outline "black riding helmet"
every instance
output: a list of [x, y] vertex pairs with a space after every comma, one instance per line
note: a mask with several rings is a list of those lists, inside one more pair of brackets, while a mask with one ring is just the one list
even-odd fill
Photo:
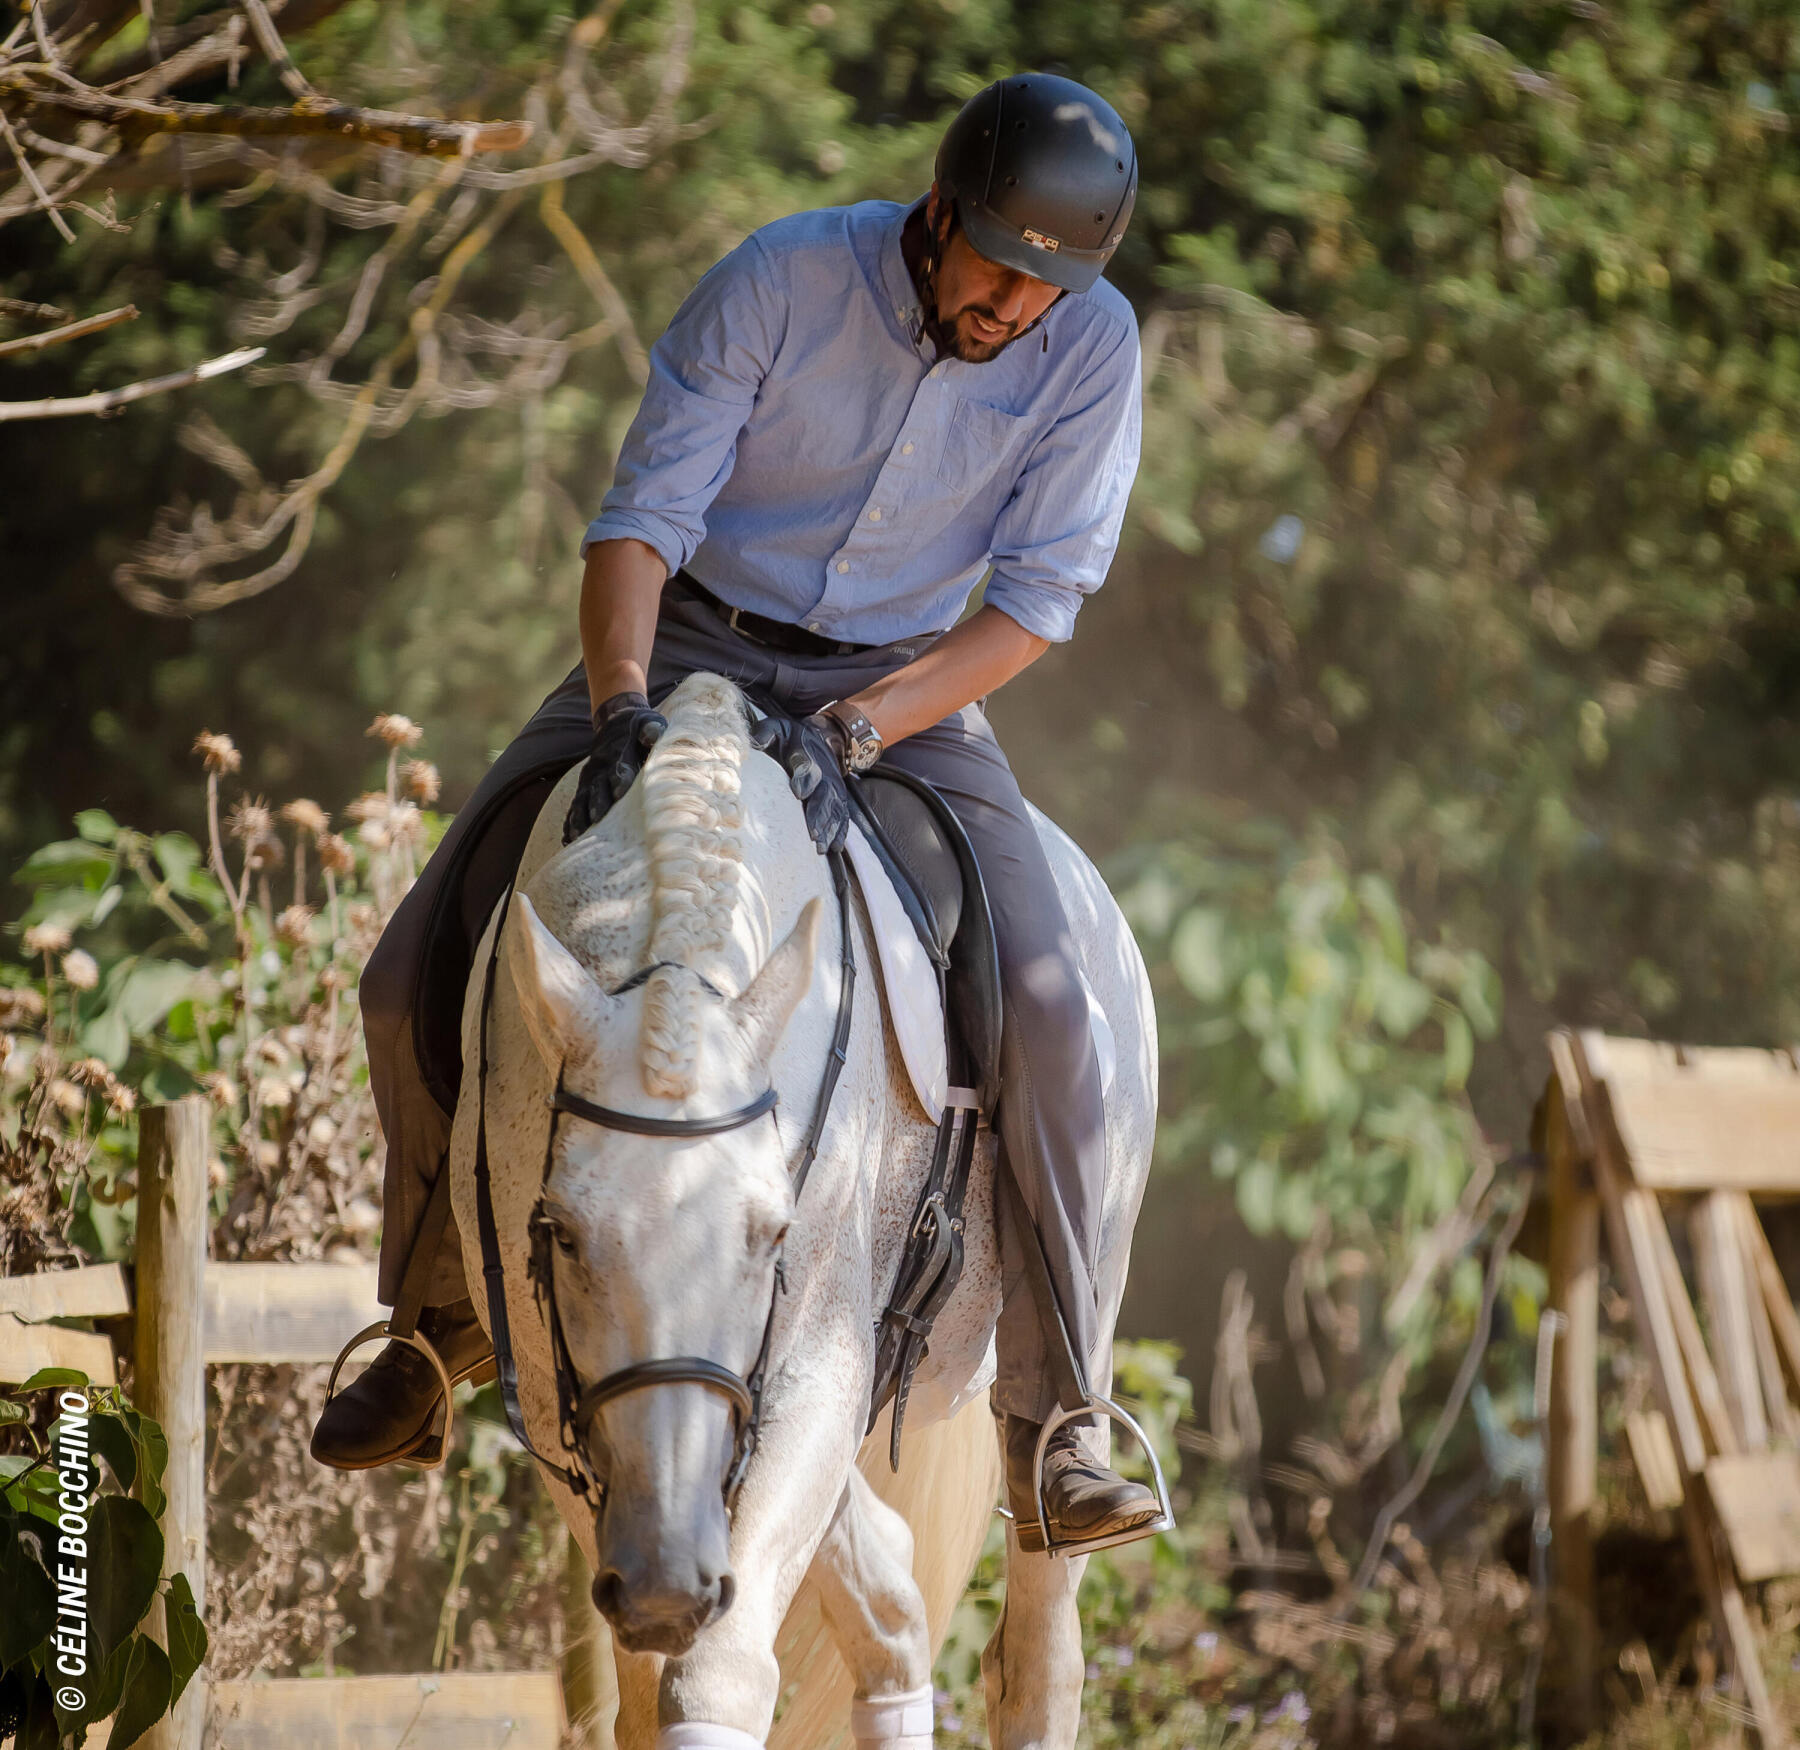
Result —
[[940, 194], [949, 199], [973, 247], [986, 259], [1076, 293], [1090, 289], [1122, 239], [1133, 208], [1137, 184], [1136, 150], [1122, 119], [1098, 94], [1071, 80], [1046, 73], [1012, 75], [989, 86], [966, 104], [943, 135], [934, 169]]

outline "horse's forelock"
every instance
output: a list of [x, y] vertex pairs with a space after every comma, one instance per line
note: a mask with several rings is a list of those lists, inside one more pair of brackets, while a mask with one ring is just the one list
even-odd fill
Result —
[[[742, 765], [748, 749], [745, 707], [737, 687], [715, 675], [693, 675], [683, 682], [664, 707], [670, 725], [649, 756], [642, 777], [652, 893], [651, 960], [670, 960], [703, 972], [729, 943], [739, 887]], [[645, 1089], [654, 1094], [677, 1099], [693, 1093], [697, 1082], [701, 986], [696, 978], [658, 970], [646, 985], [640, 1060]]]

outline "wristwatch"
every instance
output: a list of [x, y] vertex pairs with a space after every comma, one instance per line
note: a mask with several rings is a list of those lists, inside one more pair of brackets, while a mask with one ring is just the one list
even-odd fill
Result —
[[848, 773], [859, 774], [871, 768], [882, 755], [884, 744], [879, 732], [863, 712], [848, 701], [838, 700], [824, 706], [819, 715], [829, 717], [842, 729], [847, 739], [844, 767]]

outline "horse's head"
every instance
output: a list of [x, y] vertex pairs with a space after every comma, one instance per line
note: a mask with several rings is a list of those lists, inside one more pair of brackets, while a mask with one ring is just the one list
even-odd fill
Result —
[[[646, 1362], [699, 1357], [742, 1379], [754, 1370], [769, 1319], [781, 1249], [794, 1204], [780, 1133], [768, 1115], [713, 1134], [639, 1135], [581, 1118], [559, 1119], [538, 1218], [575, 1391], [599, 1398], [576, 1428], [586, 1461], [605, 1491], [597, 1529], [595, 1600], [628, 1650], [679, 1654], [732, 1600], [726, 1484], [739, 1453], [744, 1409], [728, 1392], [695, 1380], [652, 1376], [613, 1394], [592, 1388]], [[579, 1105], [656, 1119], [709, 1119], [753, 1105], [768, 1089], [776, 1045], [812, 979], [821, 909], [815, 898], [740, 997], [719, 997], [691, 970], [671, 966], [650, 982], [694, 981], [683, 997], [686, 1094], [669, 1094], [639, 1059], [647, 1004], [658, 991], [609, 995], [518, 895], [508, 927], [507, 955], [528, 1028], [548, 1067]]]

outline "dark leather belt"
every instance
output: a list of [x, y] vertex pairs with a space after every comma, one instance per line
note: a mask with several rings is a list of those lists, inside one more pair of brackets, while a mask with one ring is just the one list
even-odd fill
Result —
[[733, 631], [753, 643], [788, 653], [815, 656], [843, 656], [865, 651], [875, 646], [827, 638], [798, 625], [735, 607], [721, 600], [690, 574], [680, 571], [674, 580], [715, 611]]

